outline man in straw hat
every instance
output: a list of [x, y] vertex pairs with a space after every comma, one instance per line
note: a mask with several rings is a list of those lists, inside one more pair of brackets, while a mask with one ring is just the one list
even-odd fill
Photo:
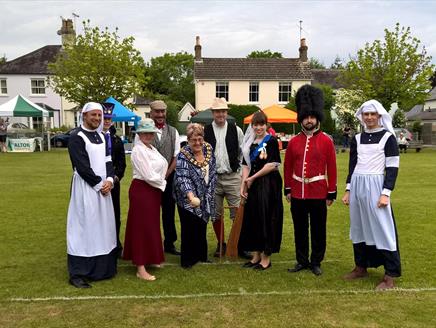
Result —
[[[310, 85], [304, 85], [296, 93], [297, 118], [303, 130], [289, 142], [285, 155], [284, 164], [284, 174], [285, 194], [287, 199], [291, 204], [291, 212], [294, 225], [294, 233], [297, 264], [287, 271], [296, 272], [309, 268], [315, 275], [322, 275], [321, 265], [326, 249], [326, 232], [327, 206], [331, 206], [337, 194], [336, 185], [337, 181], [336, 157], [335, 148], [331, 138], [319, 129], [324, 116], [324, 100], [322, 91]], [[311, 253], [309, 260], [309, 223], [310, 221]]]
[[342, 199], [343, 203], [350, 206], [350, 237], [353, 243], [355, 267], [351, 272], [343, 277], [347, 280], [351, 280], [368, 277], [367, 267], [373, 267], [384, 266], [385, 272], [383, 279], [375, 289], [380, 290], [394, 288], [394, 278], [401, 276], [401, 267], [396, 226], [392, 209], [390, 203], [391, 192], [394, 188], [399, 168], [399, 152], [392, 124], [392, 118], [377, 100], [369, 100], [362, 105], [357, 112], [356, 116], [364, 127], [364, 131], [354, 137], [351, 143], [349, 171], [345, 195]]
[[[236, 209], [239, 205], [240, 201], [241, 169], [241, 162], [242, 154], [241, 147], [243, 140], [243, 131], [235, 124], [230, 124], [227, 122], [228, 108], [227, 101], [223, 98], [215, 98], [210, 108], [213, 115], [213, 122], [205, 126], [205, 141], [212, 145], [216, 159], [216, 165], [218, 177], [215, 191], [216, 203], [216, 219], [213, 226], [218, 242], [217, 248], [214, 255], [216, 257], [224, 255], [226, 251], [226, 242], [220, 245], [220, 241], [224, 241], [224, 222], [220, 220], [224, 212], [223, 205], [225, 197], [231, 209], [230, 213], [232, 221], [235, 217]], [[220, 255], [220, 248], [222, 252]]]
[[116, 135], [116, 130], [113, 124], [112, 120], [115, 114], [113, 114], [114, 104], [110, 103], [103, 103], [103, 132], [110, 152], [114, 170], [114, 185], [111, 191], [111, 195], [114, 208], [116, 227], [117, 243], [118, 257], [121, 257], [122, 251], [122, 246], [119, 237], [121, 224], [120, 205], [120, 182], [124, 175], [126, 167], [125, 152], [124, 145], [120, 137]]
[[166, 174], [166, 180], [167, 182], [165, 191], [162, 194], [162, 200], [161, 204], [162, 208], [162, 221], [164, 236], [164, 252], [176, 255], [180, 255], [174, 244], [177, 239], [177, 236], [175, 222], [175, 201], [172, 194], [173, 187], [174, 173], [176, 162], [176, 158], [180, 150], [180, 138], [177, 130], [166, 122], [166, 116], [167, 106], [163, 100], [157, 100], [150, 103], [150, 118], [154, 120], [155, 126], [158, 128], [160, 133], [156, 133], [154, 140], [152, 144], [167, 161], [168, 167]]
[[117, 271], [117, 249], [115, 219], [111, 196], [114, 173], [110, 153], [104, 136], [101, 132], [103, 127], [103, 109], [100, 103], [91, 102], [84, 105], [81, 114], [81, 126], [71, 133], [68, 149], [74, 172], [71, 187], [71, 196], [68, 210], [67, 225], [67, 243], [69, 282], [77, 288], [88, 288], [92, 286], [87, 281], [101, 280], [113, 277]]

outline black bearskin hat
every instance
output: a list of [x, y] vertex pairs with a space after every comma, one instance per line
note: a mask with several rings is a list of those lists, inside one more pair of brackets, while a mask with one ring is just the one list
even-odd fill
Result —
[[324, 117], [324, 98], [322, 90], [307, 84], [298, 89], [295, 100], [297, 109], [297, 119], [300, 124], [303, 120], [303, 119], [309, 116], [315, 116], [319, 122], [323, 121]]

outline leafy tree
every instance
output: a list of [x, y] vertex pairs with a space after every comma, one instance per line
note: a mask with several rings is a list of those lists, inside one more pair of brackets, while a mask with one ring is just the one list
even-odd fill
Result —
[[410, 27], [401, 27], [398, 22], [392, 32], [385, 28], [384, 41], [376, 40], [371, 44], [367, 43], [364, 48], [358, 51], [356, 57], [351, 59], [339, 78], [348, 89], [360, 90], [365, 100], [376, 99], [382, 103], [385, 108], [389, 109], [392, 103], [397, 102], [401, 109], [408, 109], [418, 103], [423, 103], [430, 87], [429, 80], [433, 72], [434, 67], [431, 63], [431, 57], [427, 55], [425, 47], [419, 50], [420, 42], [417, 38], [411, 36]]
[[344, 69], [344, 60], [337, 55], [336, 56], [334, 62], [331, 64], [330, 69]]
[[195, 88], [193, 75], [194, 67], [194, 56], [186, 52], [179, 52], [175, 54], [166, 53], [162, 56], [152, 58], [146, 68], [146, 74], [147, 80], [144, 85], [145, 89], [154, 94], [154, 98], [158, 98], [158, 95], [166, 95], [169, 99], [183, 103], [189, 102], [193, 105], [195, 105]]
[[311, 69], [326, 69], [325, 65], [319, 60], [315, 58], [311, 57], [309, 60], [309, 64]]
[[230, 104], [228, 105], [229, 109], [228, 114], [234, 117], [237, 125], [243, 129], [244, 125], [243, 121], [245, 117], [250, 115], [258, 111], [260, 107], [253, 105], [240, 105]]
[[108, 28], [101, 30], [97, 27], [91, 27], [89, 20], [83, 22], [83, 33], [77, 37], [74, 43], [65, 46], [64, 50], [60, 52], [54, 63], [48, 65], [53, 75], [49, 78], [49, 82], [56, 92], [70, 101], [81, 105], [90, 101], [104, 101], [108, 96], [112, 96], [122, 103], [134, 94], [140, 92], [145, 79], [144, 70], [145, 65], [140, 53], [133, 47], [134, 37], [122, 39], [117, 35], [118, 28], [113, 32], [109, 32]]
[[335, 125], [331, 115], [331, 111], [334, 106], [335, 102], [334, 92], [332, 87], [328, 85], [324, 84], [318, 84], [314, 86], [318, 88], [319, 88], [323, 91], [324, 97], [324, 121], [323, 121], [321, 126], [323, 131], [331, 135], [335, 134]]
[[335, 91], [335, 103], [333, 108], [338, 117], [339, 123], [344, 126], [346, 125], [356, 130], [359, 125], [358, 120], [354, 116], [357, 110], [365, 100], [364, 96], [362, 91], [358, 90], [351, 90], [342, 88]]
[[400, 128], [405, 126], [406, 122], [404, 111], [398, 109], [395, 113], [393, 117], [393, 121], [392, 123], [394, 128]]
[[436, 69], [435, 71], [431, 78], [430, 77], [431, 86], [432, 88], [436, 87]]
[[283, 58], [283, 57], [282, 53], [278, 52], [272, 52], [271, 50], [267, 49], [268, 50], [257, 51], [253, 51], [249, 54], [248, 54], [246, 58]]
[[1, 65], [5, 63], [6, 63], [7, 59], [5, 55], [4, 54], [1, 58], [0, 56], [0, 65]]

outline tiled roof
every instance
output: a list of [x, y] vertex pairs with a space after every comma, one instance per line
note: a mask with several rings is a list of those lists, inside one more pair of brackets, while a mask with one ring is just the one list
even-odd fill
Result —
[[429, 96], [427, 100], [436, 100], [436, 87], [434, 88], [430, 91]]
[[334, 89], [338, 89], [344, 87], [341, 83], [337, 81], [337, 79], [341, 71], [342, 70], [336, 69], [312, 69], [312, 71], [313, 79], [312, 84], [324, 84], [329, 85]]
[[296, 58], [202, 58], [202, 62], [195, 62], [194, 69], [194, 75], [195, 79], [206, 80], [312, 80], [312, 74], [308, 62], [303, 62]]
[[42, 74], [46, 75], [50, 74], [48, 70], [48, 63], [54, 62], [56, 55], [60, 52], [61, 46], [59, 45], [48, 45], [10, 61], [8, 61], [4, 64], [0, 66], [0, 74]]
[[153, 101], [151, 100], [138, 95], [135, 95], [133, 98], [133, 102], [131, 102], [135, 105], [148, 105]]

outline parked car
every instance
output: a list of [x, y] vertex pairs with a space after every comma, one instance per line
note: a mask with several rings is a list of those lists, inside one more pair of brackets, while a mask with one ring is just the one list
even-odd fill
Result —
[[18, 122], [16, 123], [11, 123], [11, 124], [7, 126], [7, 133], [10, 134], [21, 134], [36, 133], [36, 130], [32, 129], [30, 129], [27, 125], [23, 123]]
[[72, 129], [65, 133], [57, 134], [51, 137], [51, 145], [57, 147], [67, 147], [70, 137], [71, 132], [75, 129]]
[[397, 140], [398, 139], [401, 132], [405, 136], [407, 141], [409, 141], [413, 140], [413, 133], [412, 133], [408, 130], [404, 128], [394, 128], [394, 131], [396, 135]]

